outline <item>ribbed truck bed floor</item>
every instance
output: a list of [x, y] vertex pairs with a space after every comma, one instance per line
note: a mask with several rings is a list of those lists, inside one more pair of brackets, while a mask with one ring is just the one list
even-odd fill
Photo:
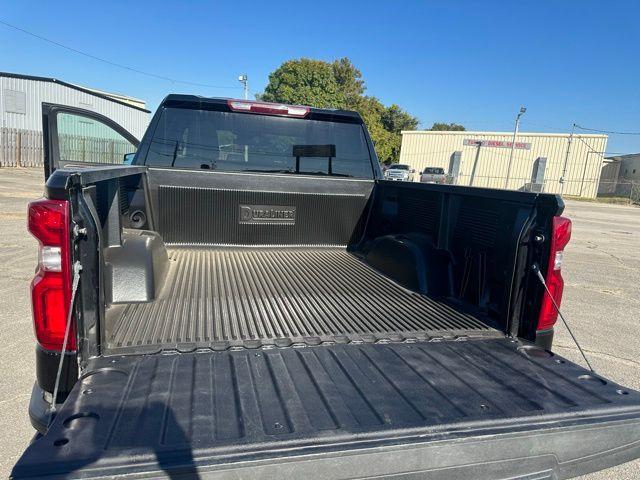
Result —
[[395, 344], [339, 345], [261, 350], [211, 351], [151, 355], [103, 357], [92, 360], [54, 420], [47, 435], [31, 444], [14, 471], [15, 478], [163, 478], [232, 478], [295, 479], [379, 478], [404, 473], [408, 478], [451, 479], [562, 478], [627, 460], [640, 454], [640, 394], [604, 380], [561, 358], [505, 338], [444, 342], [423, 342]]
[[186, 248], [170, 250], [170, 269], [166, 284], [159, 298], [152, 302], [126, 305], [113, 325], [107, 327], [107, 349], [112, 352], [151, 352], [163, 349], [191, 350], [206, 347], [224, 349], [235, 346], [254, 348], [266, 345], [287, 346], [299, 343], [315, 345], [325, 342], [347, 343], [352, 341], [363, 342], [417, 340], [471, 336], [497, 337], [502, 334], [477, 318], [448, 302], [434, 299], [407, 290], [366, 265], [344, 249], [332, 248], [303, 249], [247, 248]]

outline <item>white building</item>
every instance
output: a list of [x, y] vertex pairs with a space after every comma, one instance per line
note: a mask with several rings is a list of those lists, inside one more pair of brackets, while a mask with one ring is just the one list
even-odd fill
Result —
[[559, 134], [522, 132], [518, 134], [511, 157], [511, 145], [514, 132], [431, 131], [403, 131], [400, 158], [400, 163], [411, 165], [418, 174], [428, 167], [442, 167], [455, 184], [494, 188], [503, 188], [538, 191], [591, 198], [596, 197], [607, 140], [607, 135], [585, 134]]
[[122, 126], [140, 140], [148, 125], [150, 118], [150, 111], [145, 108], [145, 102], [135, 98], [101, 91], [50, 78], [0, 72], [0, 166], [16, 165], [16, 159], [20, 159], [19, 164], [23, 166], [36, 166], [42, 164], [42, 103], [66, 105], [93, 111], [109, 118]]

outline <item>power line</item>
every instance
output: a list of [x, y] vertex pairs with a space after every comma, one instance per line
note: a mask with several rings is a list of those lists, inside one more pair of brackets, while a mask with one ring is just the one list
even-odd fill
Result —
[[622, 132], [603, 130], [589, 128], [583, 127], [579, 125], [576, 125], [576, 128], [578, 128], [582, 130], [596, 132], [609, 134], [624, 135], [640, 135], [640, 132]]
[[626, 152], [618, 152], [598, 151], [594, 150], [592, 146], [587, 143], [583, 138], [578, 135], [575, 135], [574, 138], [576, 138], [586, 145], [589, 149], [588, 153], [592, 153], [606, 155], [624, 155], [629, 154]]
[[0, 24], [59, 47], [80, 55], [123, 69], [136, 73], [150, 77], [167, 81], [174, 83], [211, 88], [224, 89], [237, 89], [240, 87], [234, 86], [221, 86], [175, 79], [168, 77], [148, 72], [132, 67], [114, 62], [88, 53], [66, 45], [26, 30], [0, 19]]
[[[576, 124], [575, 127], [581, 130], [594, 132], [599, 133], [603, 133], [617, 135], [615, 134], [622, 135], [640, 135], [640, 132], [621, 132], [604, 130], [588, 128], [580, 126], [581, 125]], [[530, 125], [548, 128], [554, 130], [561, 131], [565, 131], [566, 129], [555, 126], [553, 126], [525, 121], [523, 121], [522, 124]]]
[[[599, 152], [593, 149], [593, 147], [586, 142], [580, 135], [574, 135], [574, 138], [578, 139], [580, 141], [589, 148], [589, 153], [603, 154], [606, 152]], [[577, 124], [576, 127], [578, 127]]]

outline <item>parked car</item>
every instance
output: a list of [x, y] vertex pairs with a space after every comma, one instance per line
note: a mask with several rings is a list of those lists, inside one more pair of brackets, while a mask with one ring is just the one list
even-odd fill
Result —
[[426, 167], [421, 174], [420, 179], [420, 183], [433, 183], [442, 184], [447, 183], [447, 176], [443, 168], [437, 167]]
[[[572, 233], [559, 195], [383, 181], [373, 147], [361, 117], [354, 112], [170, 94], [156, 112], [130, 166], [96, 166], [75, 158], [79, 150], [66, 147], [58, 114], [80, 116], [89, 125], [102, 124], [126, 151], [136, 139], [111, 121], [95, 113], [58, 105], [44, 105], [46, 196], [29, 204], [28, 228], [40, 243], [39, 265], [31, 289], [36, 340], [36, 378], [29, 410], [31, 419], [41, 436], [30, 444], [12, 471], [12, 478], [120, 478], [323, 478], [567, 478], [640, 457], [640, 394], [550, 352], [562, 289], [562, 253]], [[408, 175], [409, 167], [397, 166], [390, 170]], [[548, 294], [536, 273], [546, 279]]]
[[415, 170], [408, 165], [400, 164], [391, 164], [384, 173], [386, 179], [390, 180], [399, 181], [407, 181], [411, 182], [415, 180], [414, 179]]

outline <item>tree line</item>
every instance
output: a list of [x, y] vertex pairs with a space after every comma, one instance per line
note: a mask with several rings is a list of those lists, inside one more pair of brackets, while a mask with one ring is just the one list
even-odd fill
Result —
[[[365, 94], [366, 87], [360, 71], [346, 57], [330, 62], [305, 58], [286, 61], [269, 75], [269, 81], [263, 93], [256, 96], [259, 100], [292, 104], [309, 105], [320, 108], [332, 108], [352, 110], [359, 112], [368, 128], [380, 162], [394, 163], [399, 161], [402, 130], [418, 130], [419, 119], [409, 113], [397, 104], [386, 106], [376, 97]], [[465, 130], [464, 126], [455, 123], [449, 124], [436, 122], [429, 130]]]

